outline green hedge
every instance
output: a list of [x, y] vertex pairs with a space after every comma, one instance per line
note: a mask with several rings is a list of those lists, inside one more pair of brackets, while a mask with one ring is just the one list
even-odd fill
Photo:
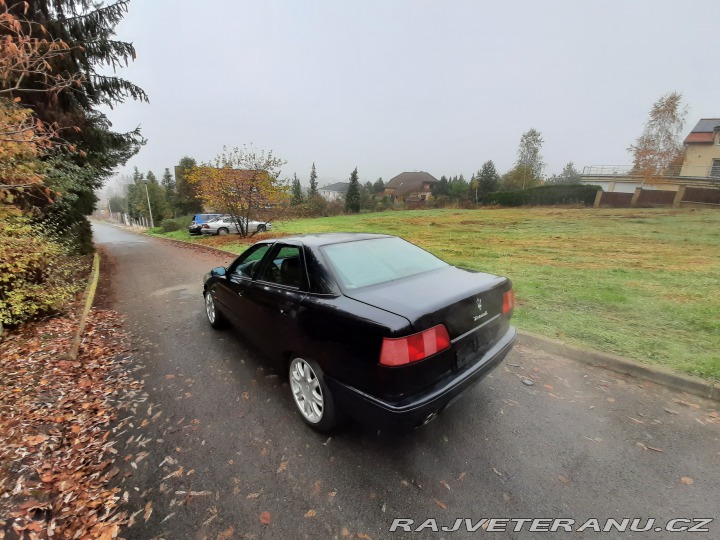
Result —
[[163, 219], [160, 225], [162, 232], [171, 232], [181, 230], [187, 230], [187, 229], [192, 221], [194, 215], [186, 215], [178, 217], [174, 218], [167, 218]]
[[597, 191], [603, 190], [600, 186], [592, 185], [572, 184], [574, 185], [545, 185], [524, 190], [517, 191], [494, 192], [487, 195], [485, 199], [486, 204], [495, 204], [503, 206], [544, 205], [571, 204], [584, 204], [589, 206], [593, 205]]

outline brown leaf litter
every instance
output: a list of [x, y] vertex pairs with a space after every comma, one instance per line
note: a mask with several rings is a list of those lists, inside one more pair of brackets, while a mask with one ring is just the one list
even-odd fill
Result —
[[93, 310], [88, 320], [77, 361], [72, 361], [67, 356], [77, 323], [73, 315], [62, 315], [27, 324], [6, 336], [0, 343], [0, 491], [6, 495], [0, 499], [0, 534], [14, 533], [20, 538], [116, 538], [128, 518], [119, 508], [122, 503], [119, 488], [111, 486], [111, 480], [119, 473], [114, 461], [122, 461], [112, 436], [120, 404], [140, 387], [140, 383], [131, 377], [125, 369], [128, 349], [119, 316], [113, 311]]

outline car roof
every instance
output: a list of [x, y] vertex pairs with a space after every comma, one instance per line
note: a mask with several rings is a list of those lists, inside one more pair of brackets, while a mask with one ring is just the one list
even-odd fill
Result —
[[299, 235], [270, 239], [266, 240], [267, 243], [296, 241], [310, 247], [318, 247], [326, 245], [373, 239], [388, 238], [395, 238], [392, 235], [365, 233], [331, 232], [333, 233], [323, 233]]

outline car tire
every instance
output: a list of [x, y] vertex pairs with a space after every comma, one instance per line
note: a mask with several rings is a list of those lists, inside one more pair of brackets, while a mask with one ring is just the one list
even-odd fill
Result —
[[257, 232], [266, 232], [267, 229], [265, 225], [258, 225], [257, 230]]
[[204, 292], [205, 311], [207, 319], [212, 328], [219, 330], [227, 327], [227, 320], [223, 314], [217, 308], [212, 294], [210, 290]]
[[327, 432], [336, 427], [340, 421], [340, 415], [329, 388], [325, 382], [322, 370], [317, 363], [311, 360], [294, 356], [289, 365], [289, 383], [291, 395], [301, 417], [313, 429], [320, 432]]
[[222, 227], [218, 229], [217, 234], [218, 235], [226, 235], [229, 233], [229, 229], [225, 228], [226, 227]]

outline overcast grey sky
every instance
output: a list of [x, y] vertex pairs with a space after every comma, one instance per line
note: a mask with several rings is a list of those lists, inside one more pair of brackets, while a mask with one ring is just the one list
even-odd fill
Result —
[[205, 162], [227, 147], [251, 143], [288, 161], [282, 176], [296, 174], [307, 184], [311, 165], [316, 162], [320, 184], [346, 180], [357, 165], [361, 180], [389, 179], [403, 171], [425, 170], [437, 177], [463, 173], [467, 179], [490, 158], [502, 174], [513, 165], [521, 133], [532, 127], [543, 133], [546, 174], [558, 173], [569, 160], [577, 166], [629, 163], [627, 148], [640, 133], [652, 103], [668, 91], [679, 90], [689, 108], [686, 131], [701, 117], [720, 117], [720, 72], [715, 64], [720, 0], [493, 0], [364, 0], [360, 1], [222, 0], [134, 0], [118, 31], [119, 39], [134, 42], [138, 60], [120, 73], [147, 91], [150, 104], [126, 103], [109, 113], [116, 129], [128, 130], [140, 125], [148, 143], [120, 172], [152, 170], [159, 177], [185, 154]]

